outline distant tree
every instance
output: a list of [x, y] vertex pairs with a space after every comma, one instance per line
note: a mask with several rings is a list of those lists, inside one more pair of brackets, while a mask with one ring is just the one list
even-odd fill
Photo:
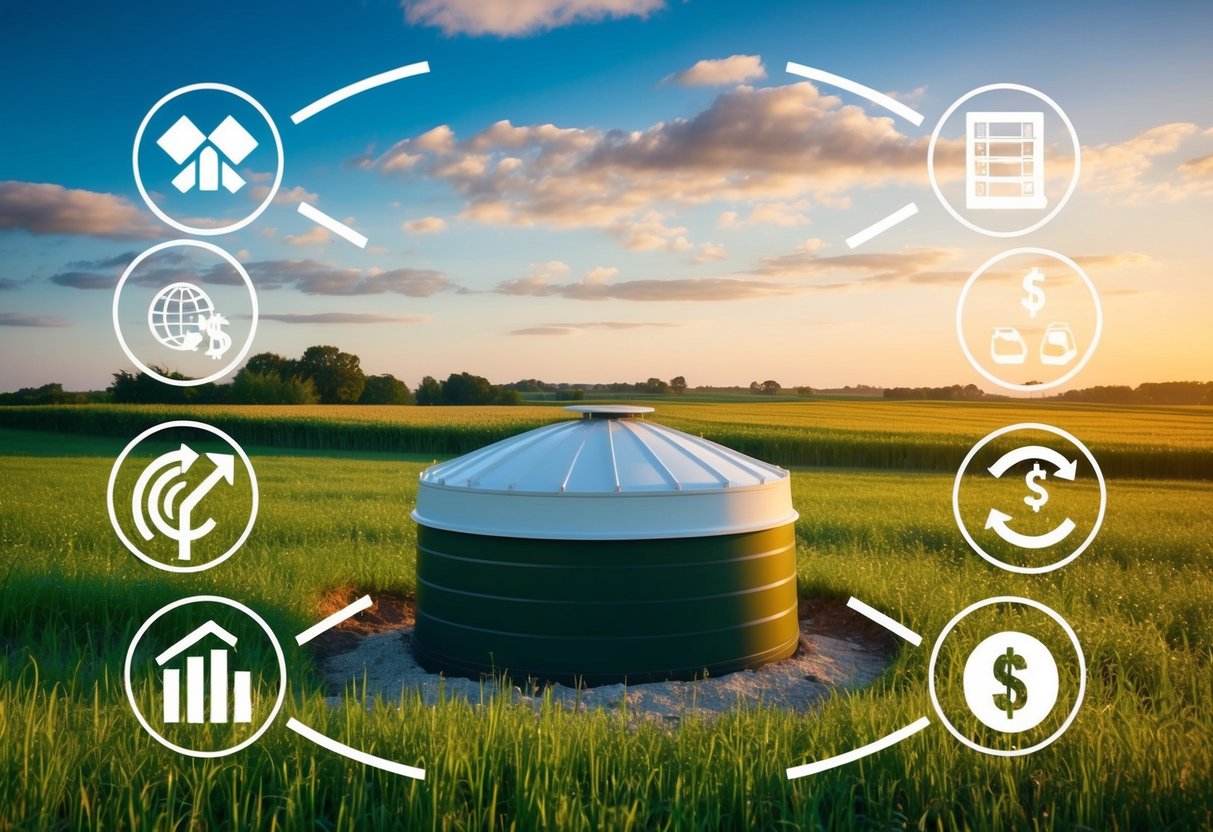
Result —
[[669, 383], [670, 389], [676, 394], [680, 395], [686, 392], [687, 388], [687, 382], [684, 376], [679, 375], [672, 378]]
[[533, 379], [524, 379], [508, 384], [502, 386], [508, 389], [516, 390], [522, 393], [534, 393], [549, 392], [555, 389], [554, 385], [548, 384], [540, 380], [531, 378]]
[[416, 391], [415, 400], [418, 405], [439, 405], [443, 404], [442, 392], [442, 385], [434, 377], [426, 375], [422, 380]]
[[273, 373], [285, 379], [295, 374], [297, 370], [297, 362], [272, 352], [263, 352], [250, 357], [244, 367], [251, 372], [263, 375]]
[[556, 396], [557, 400], [566, 401], [579, 401], [584, 400], [586, 391], [582, 388], [570, 388], [559, 390]]
[[413, 401], [413, 396], [406, 384], [391, 374], [368, 376], [358, 403], [365, 404], [400, 405], [411, 405]]
[[759, 391], [762, 395], [776, 396], [781, 389], [781, 385], [777, 381], [769, 379], [761, 383]]
[[669, 392], [670, 387], [668, 383], [656, 377], [651, 377], [643, 383], [642, 388], [643, 392], [651, 394], [664, 394]]
[[1182, 381], [1178, 382], [1142, 383], [1135, 390], [1136, 398], [1139, 402], [1162, 405], [1183, 404], [1206, 404], [1213, 403], [1213, 382]]
[[492, 404], [497, 397], [494, 389], [490, 382], [485, 378], [471, 374], [466, 371], [458, 374], [452, 373], [442, 384], [441, 402], [445, 405], [479, 405]]
[[753, 394], [761, 394], [761, 386], [759, 382], [755, 381], [751, 381], [749, 385], [749, 391]]
[[494, 404], [511, 406], [521, 404], [522, 399], [519, 391], [498, 386], [493, 388], [495, 393]]
[[366, 378], [361, 368], [358, 356], [344, 352], [335, 346], [320, 345], [309, 347], [297, 363], [297, 372], [300, 377], [312, 379], [322, 404], [356, 403], [363, 392]]
[[809, 386], [796, 386], [794, 389], [797, 396], [806, 397], [811, 397], [814, 392], [813, 388]]
[[[107, 389], [115, 403], [185, 403], [191, 399], [192, 388], [166, 384], [151, 376], [141, 372], [135, 373], [121, 370], [113, 374], [113, 382]], [[166, 377], [176, 380], [187, 380], [188, 377], [176, 372], [170, 372], [165, 368], [155, 367], [156, 372]]]
[[319, 398], [312, 379], [293, 376], [285, 378], [275, 372], [267, 372], [261, 373], [252, 371], [246, 366], [239, 371], [232, 381], [229, 398], [233, 403], [248, 404], [316, 404]]
[[0, 405], [36, 405], [59, 404], [77, 404], [89, 401], [89, 396], [81, 393], [66, 392], [60, 383], [48, 383], [36, 388], [23, 388], [11, 393], [0, 393]]

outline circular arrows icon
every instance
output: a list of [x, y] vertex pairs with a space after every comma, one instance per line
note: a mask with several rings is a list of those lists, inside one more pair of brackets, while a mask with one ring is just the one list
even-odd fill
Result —
[[[1097, 462], [1085, 445], [1071, 434], [1061, 429], [1041, 423], [1020, 423], [998, 429], [984, 437], [972, 447], [961, 464], [954, 481], [952, 493], [953, 514], [965, 541], [981, 557], [1002, 569], [1022, 574], [1040, 574], [1060, 568], [1070, 562], [1088, 548], [1098, 532], [1105, 514], [1107, 497], [1106, 485]], [[995, 439], [1019, 432], [1033, 432], [1049, 434], [1071, 445], [1073, 460], [1055, 449], [1028, 441], [1004, 454], [985, 470], [995, 478], [1000, 478], [1015, 466], [1028, 461], [1040, 461], [1055, 469], [1051, 477], [1073, 482], [1078, 479], [1078, 460], [1085, 459], [1099, 492], [1098, 508], [1084, 538], [1058, 560], [1050, 564], [1032, 566], [1004, 561], [984, 549], [976, 538], [978, 518], [973, 516], [973, 530], [967, 525], [961, 510], [961, 487], [970, 464], [978, 453]], [[1066, 541], [1076, 531], [1078, 524], [1068, 517], [1055, 528], [1044, 534], [1032, 536], [1019, 533], [1010, 528], [1011, 515], [991, 507], [985, 515], [984, 529], [992, 531], [1003, 541], [1021, 550], [1044, 550]], [[1043, 488], [1032, 488], [1044, 478], [1044, 469], [1037, 464], [1028, 476], [1028, 486], [1036, 495], [1023, 500], [1036, 511], [1048, 500]], [[1083, 480], [1089, 477], [1084, 466]]]
[[[1006, 542], [1018, 547], [1030, 549], [1044, 549], [1060, 543], [1075, 529], [1075, 524], [1068, 516], [1054, 529], [1044, 534], [1031, 536], [1016, 532], [1009, 527], [1012, 516], [991, 507], [985, 525], [985, 529], [991, 529]], [[987, 469], [995, 478], [999, 478], [1009, 469], [1019, 463], [1031, 460], [1038, 460], [1050, 463], [1057, 469], [1053, 477], [1073, 481], [1077, 472], [1077, 458], [1068, 461], [1064, 455], [1050, 448], [1036, 445], [1031, 445], [1014, 449], [1006, 453]]]

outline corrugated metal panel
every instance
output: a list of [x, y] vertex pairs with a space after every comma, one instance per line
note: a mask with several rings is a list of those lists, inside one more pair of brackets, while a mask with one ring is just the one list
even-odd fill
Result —
[[512, 437], [461, 457], [432, 466], [422, 473], [414, 520], [435, 528], [489, 535], [563, 539], [640, 539], [732, 534], [760, 530], [794, 521], [788, 472], [718, 444], [647, 420], [615, 417], [652, 409], [592, 406], [579, 408], [587, 418], [550, 425]]
[[456, 459], [430, 467], [422, 475], [422, 483], [490, 491], [597, 494], [623, 492], [711, 490], [760, 486], [787, 477], [787, 472], [716, 443], [645, 420], [634, 419], [588, 418], [545, 426], [493, 444]]
[[633, 542], [529, 540], [485, 537], [420, 527], [418, 535], [418, 616], [413, 645], [422, 663], [431, 669], [466, 675], [507, 671], [516, 678], [528, 676], [567, 682], [579, 679], [590, 684], [716, 675], [791, 656], [798, 643], [794, 532], [791, 525], [747, 534], [707, 538]]

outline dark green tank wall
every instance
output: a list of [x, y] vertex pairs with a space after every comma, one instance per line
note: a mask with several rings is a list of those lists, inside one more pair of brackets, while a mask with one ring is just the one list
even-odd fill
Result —
[[505, 672], [518, 679], [527, 676], [565, 682], [605, 683], [716, 675], [791, 656], [798, 642], [794, 530], [790, 525], [753, 533], [695, 538], [630, 541], [559, 541], [493, 537], [418, 527], [416, 656], [426, 669], [464, 676]]

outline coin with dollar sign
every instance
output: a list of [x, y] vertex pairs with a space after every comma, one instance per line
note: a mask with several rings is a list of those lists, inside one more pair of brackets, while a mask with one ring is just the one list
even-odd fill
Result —
[[963, 690], [968, 707], [981, 722], [992, 729], [1010, 733], [1026, 731], [1040, 724], [1051, 712], [1058, 698], [1059, 680], [1056, 662], [1047, 647], [1032, 635], [1014, 631], [1004, 631], [985, 638], [970, 654], [965, 665], [963, 677]]

